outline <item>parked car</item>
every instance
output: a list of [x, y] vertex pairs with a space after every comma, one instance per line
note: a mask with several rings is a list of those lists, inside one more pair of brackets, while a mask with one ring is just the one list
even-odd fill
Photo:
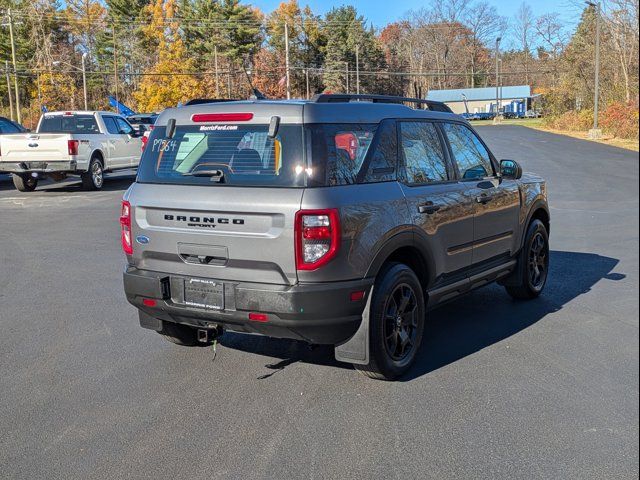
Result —
[[0, 116], [0, 135], [6, 134], [27, 132], [28, 130], [22, 125], [7, 118]]
[[525, 118], [540, 118], [541, 116], [540, 112], [530, 109], [531, 110], [527, 110], [524, 115]]
[[137, 130], [152, 130], [155, 123], [159, 115], [155, 113], [150, 113], [148, 114], [137, 114], [126, 117], [128, 122]]
[[127, 120], [131, 123], [134, 128], [143, 132], [142, 141], [142, 147], [144, 150], [151, 131], [154, 127], [155, 122], [158, 118], [158, 114], [154, 113], [149, 114], [138, 114], [127, 117]]
[[70, 111], [45, 113], [40, 119], [35, 133], [17, 133], [0, 136], [0, 171], [12, 173], [14, 185], [19, 191], [34, 191], [40, 179], [47, 177], [59, 181], [70, 175], [80, 175], [84, 190], [94, 190], [102, 188], [105, 172], [138, 166], [142, 148], [142, 133], [131, 126], [122, 116], [109, 112]]
[[149, 139], [135, 183], [125, 193], [120, 217], [122, 246], [126, 257], [124, 288], [128, 301], [138, 309], [141, 326], [156, 331], [173, 343], [186, 346], [209, 345], [226, 329], [335, 346], [336, 359], [349, 362], [373, 378], [393, 379], [405, 373], [416, 359], [425, 331], [426, 311], [481, 286], [498, 280], [514, 298], [531, 299], [543, 292], [549, 269], [549, 217], [545, 181], [534, 174], [524, 174], [515, 160], [498, 161], [471, 125], [440, 103], [413, 99], [421, 108], [409, 108], [397, 97], [358, 95], [320, 95], [309, 101], [246, 101], [188, 106], [162, 112]]

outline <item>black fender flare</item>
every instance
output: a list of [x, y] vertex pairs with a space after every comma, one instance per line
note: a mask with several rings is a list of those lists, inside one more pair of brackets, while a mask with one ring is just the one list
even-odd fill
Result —
[[[533, 202], [528, 210], [526, 219], [522, 226], [522, 231], [519, 244], [519, 249], [523, 248], [527, 230], [532, 220], [533, 216], [535, 212], [541, 209], [545, 211], [547, 216], [550, 221], [550, 214], [547, 202], [543, 196], [539, 195]], [[548, 235], [550, 235], [550, 231], [547, 231]]]
[[408, 247], [415, 248], [421, 255], [428, 278], [428, 284], [431, 285], [435, 279], [435, 262], [426, 236], [419, 228], [414, 225], [404, 225], [402, 229], [386, 240], [377, 250], [365, 275], [366, 278], [371, 278], [377, 276], [387, 259], [397, 250], [401, 248]]

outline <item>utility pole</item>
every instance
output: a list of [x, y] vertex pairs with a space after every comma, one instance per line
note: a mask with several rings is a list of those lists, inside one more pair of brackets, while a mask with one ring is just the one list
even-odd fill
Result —
[[86, 51], [82, 56], [82, 74], [83, 88], [84, 104], [84, 108], [86, 112], [88, 109], [88, 97], [87, 92], [86, 73], [86, 69], [85, 60], [87, 56], [87, 55]]
[[286, 91], [287, 99], [291, 99], [290, 82], [290, 76], [289, 43], [289, 34], [288, 23], [285, 22], [284, 26], [285, 28], [285, 64], [286, 70], [285, 74], [286, 78]]
[[502, 38], [498, 37], [496, 40], [495, 49], [495, 67], [496, 99], [496, 113], [494, 119], [494, 123], [500, 123], [500, 114], [499, 95], [500, 91], [499, 78], [499, 48]]
[[359, 66], [359, 45], [355, 45], [355, 51], [356, 71], [356, 94], [360, 94], [360, 87]]
[[7, 11], [9, 22], [9, 26], [11, 47], [12, 59], [14, 78], [14, 82], [16, 105], [16, 112], [17, 122], [21, 123], [20, 101], [19, 94], [16, 63], [15, 48], [14, 36], [13, 31], [13, 23], [11, 10], [10, 7]]
[[10, 112], [10, 116], [12, 121], [14, 120], [14, 116], [13, 103], [11, 91], [10, 80], [9, 69], [9, 65], [7, 60], [5, 60], [5, 68], [7, 87], [7, 91], [9, 100]]
[[589, 137], [593, 139], [598, 139], [603, 136], [598, 124], [599, 108], [599, 84], [600, 62], [600, 42], [601, 20], [601, 3], [597, 2], [587, 1], [586, 3], [595, 9], [596, 15], [596, 30], [595, 63], [594, 95], [594, 117], [593, 128], [589, 132]]
[[219, 71], [218, 60], [217, 45], [214, 45], [214, 66], [215, 70], [216, 92], [216, 98], [220, 98], [219, 79]]
[[[115, 99], [118, 105], [119, 100], [118, 97], [118, 81], [117, 58], [117, 49], [116, 42], [115, 27], [115, 23], [112, 23], [113, 50], [114, 64], [114, 75], [115, 95]], [[119, 106], [116, 106], [117, 113], [120, 113]]]
[[307, 67], [305, 70], [306, 89], [306, 98], [309, 99], [310, 97], [310, 91], [309, 74], [309, 70]]
[[345, 75], [346, 85], [346, 89], [345, 93], [349, 94], [349, 63], [347, 62], [345, 62]]

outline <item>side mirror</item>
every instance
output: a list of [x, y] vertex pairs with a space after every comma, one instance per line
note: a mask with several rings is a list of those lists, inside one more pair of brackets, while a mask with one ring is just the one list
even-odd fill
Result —
[[146, 126], [142, 124], [141, 123], [138, 127], [138, 132], [139, 136], [143, 136], [144, 134], [147, 130]]
[[523, 173], [522, 168], [516, 161], [504, 159], [500, 161], [500, 172], [502, 177], [513, 179], [520, 179]]

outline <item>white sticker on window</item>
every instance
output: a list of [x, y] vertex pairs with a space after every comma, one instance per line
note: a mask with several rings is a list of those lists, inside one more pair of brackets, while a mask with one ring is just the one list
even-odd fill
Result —
[[202, 131], [234, 131], [238, 130], [238, 126], [236, 125], [202, 125], [199, 130]]
[[155, 139], [152, 146], [152, 152], [162, 152], [169, 151], [173, 152], [175, 149], [178, 141], [171, 139], [170, 140], [164, 139]]

